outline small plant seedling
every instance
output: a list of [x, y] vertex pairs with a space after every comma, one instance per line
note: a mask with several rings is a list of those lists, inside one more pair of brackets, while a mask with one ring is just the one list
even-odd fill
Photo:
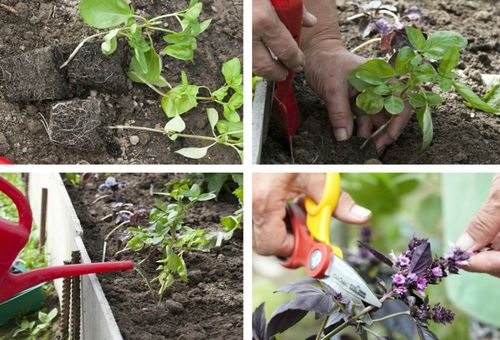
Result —
[[[199, 159], [205, 157], [209, 149], [216, 144], [221, 144], [233, 148], [243, 160], [243, 123], [237, 111], [243, 104], [243, 88], [241, 64], [238, 58], [234, 58], [224, 63], [221, 70], [225, 80], [225, 84], [213, 92], [206, 87], [189, 84], [186, 74], [182, 71], [182, 83], [166, 93], [162, 92], [144, 78], [144, 82], [162, 97], [161, 105], [167, 117], [171, 118], [163, 129], [129, 126], [110, 126], [111, 129], [128, 129], [141, 130], [165, 134], [170, 139], [174, 141], [178, 138], [188, 138], [208, 141], [212, 143], [204, 147], [189, 147], [175, 151], [188, 158]], [[212, 108], [207, 109], [207, 116], [213, 136], [207, 136], [188, 134], [183, 133], [186, 126], [180, 115], [198, 106], [200, 100], [206, 102], [213, 102], [221, 105], [223, 109], [222, 113], [225, 119], [219, 119], [219, 114], [216, 109]], [[209, 92], [209, 96], [204, 97], [198, 96], [198, 91], [203, 88]]]
[[431, 113], [431, 107], [441, 105], [443, 101], [441, 96], [437, 94], [434, 87], [438, 85], [442, 92], [447, 92], [454, 88], [465, 100], [467, 106], [487, 112], [498, 114], [500, 111], [485, 102], [466, 85], [456, 80], [457, 74], [453, 71], [459, 63], [460, 49], [467, 47], [467, 40], [457, 32], [447, 31], [441, 31], [433, 32], [426, 38], [420, 30], [412, 27], [406, 27], [405, 31], [409, 44], [397, 49], [390, 63], [382, 59], [372, 59], [360, 65], [351, 72], [348, 77], [349, 82], [359, 93], [356, 98], [356, 105], [369, 115], [378, 114], [383, 108], [392, 116], [388, 121], [372, 134], [371, 138], [381, 133], [390, 123], [394, 118], [404, 110], [406, 101], [413, 108], [417, 109], [417, 119], [423, 134], [422, 150], [426, 149], [431, 143], [433, 136], [433, 129]]
[[[404, 316], [409, 319], [412, 335], [415, 329], [420, 340], [438, 339], [429, 328], [430, 322], [444, 325], [453, 322], [455, 314], [438, 303], [433, 305], [429, 301], [427, 286], [441, 284], [450, 274], [459, 274], [459, 267], [467, 262], [471, 254], [454, 247], [452, 252], [443, 257], [433, 257], [429, 240], [413, 237], [409, 242], [407, 250], [398, 256], [390, 258], [363, 242], [359, 242], [360, 252], [356, 256], [359, 263], [361, 258], [371, 264], [367, 269], [371, 272], [382, 273], [382, 267], [391, 270], [386, 278], [378, 277], [374, 279], [376, 293], [379, 297], [379, 301], [383, 304], [381, 310], [371, 305], [365, 307], [361, 300], [336, 291], [329, 285], [319, 280], [309, 279], [282, 287], [279, 291], [296, 295], [296, 298], [278, 307], [267, 323], [264, 313], [264, 303], [257, 308], [253, 316], [253, 340], [275, 339], [276, 335], [285, 331], [300, 321], [310, 312], [314, 312], [317, 319], [324, 319], [314, 339], [328, 340], [348, 327], [352, 327], [365, 340], [369, 334], [380, 340], [387, 338], [377, 333], [379, 328], [373, 327], [384, 321], [397, 317]], [[396, 310], [384, 306], [394, 302], [399, 306]], [[378, 315], [373, 314], [376, 310]]]
[[53, 308], [50, 312], [46, 313], [42, 311], [38, 312], [38, 321], [30, 321], [27, 319], [22, 319], [19, 324], [17, 330], [16, 328], [12, 334], [12, 338], [21, 338], [27, 340], [47, 339], [46, 333], [49, 329], [57, 316], [58, 312], [57, 308]]
[[187, 281], [188, 277], [186, 265], [182, 255], [187, 251], [208, 251], [213, 243], [208, 240], [208, 235], [203, 229], [195, 229], [185, 225], [184, 220], [187, 212], [191, 206], [197, 202], [213, 200], [216, 196], [212, 193], [203, 193], [200, 187], [197, 183], [190, 185], [186, 183], [175, 187], [169, 192], [154, 193], [169, 197], [171, 201], [167, 203], [160, 200], [156, 201], [156, 207], [151, 210], [147, 223], [139, 222], [130, 222], [132, 226], [128, 228], [131, 237], [127, 244], [127, 248], [137, 253], [147, 249], [151, 252], [137, 265], [140, 266], [154, 252], [159, 251], [162, 257], [157, 261], [159, 274], [150, 281], [141, 273], [151, 290], [151, 283], [158, 281], [160, 285], [158, 293], [158, 303], [160, 303], [165, 292], [174, 283], [176, 275], [181, 281]]
[[[168, 82], [161, 76], [162, 64], [161, 55], [167, 55], [177, 59], [193, 61], [194, 51], [197, 47], [196, 37], [209, 27], [211, 19], [200, 22], [199, 17], [202, 11], [202, 4], [197, 0], [192, 0], [187, 9], [178, 12], [162, 15], [149, 19], [135, 13], [133, 9], [126, 0], [83, 0], [79, 6], [80, 14], [86, 24], [96, 29], [109, 29], [106, 31], [100, 32], [83, 39], [71, 54], [68, 59], [60, 68], [67, 66], [84, 44], [94, 39], [102, 38], [101, 50], [106, 56], [114, 53], [118, 46], [118, 38], [125, 37], [133, 51], [133, 57], [130, 63], [128, 75], [132, 81], [141, 83], [145, 81], [158, 87], [168, 86]], [[162, 37], [167, 45], [159, 54], [156, 50], [152, 36], [154, 31], [166, 34]], [[176, 19], [183, 30], [176, 31], [166, 28], [165, 19]]]

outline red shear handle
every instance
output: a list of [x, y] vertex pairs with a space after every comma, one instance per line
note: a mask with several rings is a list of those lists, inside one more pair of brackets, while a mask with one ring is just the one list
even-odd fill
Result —
[[303, 4], [302, 0], [270, 0], [275, 9], [280, 19], [290, 32], [298, 45], [300, 42], [300, 38], [302, 27], [303, 8]]
[[294, 248], [291, 255], [283, 261], [282, 265], [287, 268], [296, 268], [304, 266], [309, 276], [316, 278], [321, 278], [325, 276], [325, 273], [330, 264], [332, 251], [330, 247], [325, 244], [315, 241], [309, 233], [307, 228], [304, 210], [298, 204], [289, 204], [287, 207], [287, 220], [290, 224], [291, 230], [295, 239]]
[[1, 157], [0, 158], [0, 165], [5, 164], [10, 164], [8, 165], [16, 164], [11, 161], [5, 158]]

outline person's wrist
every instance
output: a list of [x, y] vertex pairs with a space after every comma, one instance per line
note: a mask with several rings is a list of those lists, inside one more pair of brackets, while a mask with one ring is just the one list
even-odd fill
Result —
[[305, 36], [301, 45], [302, 49], [305, 54], [308, 54], [313, 51], [321, 50], [325, 48], [329, 51], [340, 49], [345, 50], [345, 46], [339, 35], [332, 32], [325, 31], [321, 31], [314, 34], [309, 37]]

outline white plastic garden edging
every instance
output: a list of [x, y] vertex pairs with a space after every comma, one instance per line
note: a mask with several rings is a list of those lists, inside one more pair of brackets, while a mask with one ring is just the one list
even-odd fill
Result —
[[272, 97], [273, 83], [265, 81], [260, 81], [255, 88], [252, 106], [252, 164], [260, 164], [261, 151], [263, 144], [267, 135], [271, 106], [272, 106]]
[[[61, 265], [66, 260], [70, 260], [72, 251], [80, 251], [82, 263], [91, 263], [90, 259], [81, 237], [83, 233], [80, 222], [75, 211], [69, 195], [59, 174], [35, 173], [29, 173], [28, 194], [35, 224], [40, 225], [42, 209], [42, 189], [46, 188], [48, 192], [46, 226], [46, 241], [45, 250], [49, 265]], [[124, 340], [96, 275], [82, 275], [81, 284], [81, 335], [83, 340], [105, 339], [110, 340]], [[62, 280], [55, 280], [55, 287], [60, 300], [62, 296]]]

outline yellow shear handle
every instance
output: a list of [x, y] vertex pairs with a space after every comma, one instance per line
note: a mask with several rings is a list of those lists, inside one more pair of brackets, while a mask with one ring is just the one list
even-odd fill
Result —
[[340, 195], [340, 173], [327, 173], [326, 175], [323, 195], [320, 202], [318, 204], [312, 199], [306, 196], [305, 204], [307, 215], [307, 225], [311, 234], [315, 239], [332, 247], [334, 254], [342, 258], [343, 254], [340, 248], [331, 245], [330, 240], [330, 222], [334, 211], [337, 205]]

